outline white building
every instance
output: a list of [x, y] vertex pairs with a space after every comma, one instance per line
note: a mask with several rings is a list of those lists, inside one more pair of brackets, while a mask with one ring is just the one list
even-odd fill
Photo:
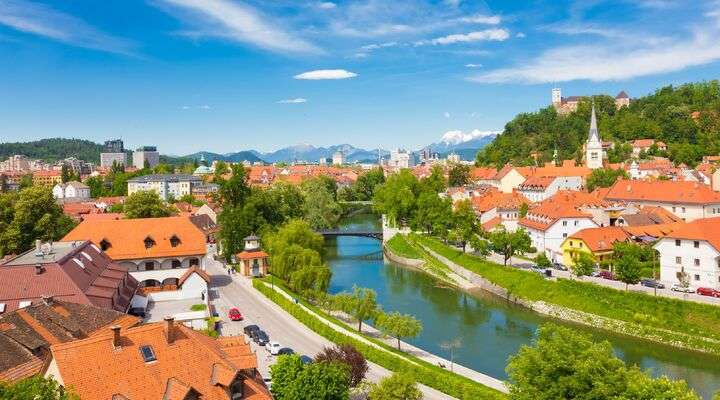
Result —
[[119, 153], [100, 153], [100, 167], [105, 168], [111, 168], [114, 164], [126, 166], [127, 164], [127, 157], [126, 153], [123, 152]]
[[399, 168], [409, 168], [413, 166], [413, 162], [411, 154], [405, 150], [401, 149], [396, 149], [398, 150], [391, 151], [390, 158], [388, 162], [388, 167]]
[[0, 162], [0, 171], [7, 172], [23, 172], [31, 170], [31, 161], [26, 156], [22, 155], [14, 155], [7, 158], [7, 160]]
[[533, 202], [541, 202], [552, 196], [560, 190], [570, 190], [579, 191], [583, 186], [583, 180], [581, 176], [552, 177], [532, 176], [526, 180], [518, 187], [518, 191]]
[[593, 103], [591, 114], [591, 120], [589, 133], [589, 137], [586, 143], [586, 166], [591, 169], [595, 169], [602, 168], [603, 164], [603, 148], [598, 131], [596, 114], [594, 105]]
[[201, 186], [203, 182], [201, 178], [196, 176], [185, 174], [155, 174], [137, 177], [128, 180], [128, 196], [139, 191], [154, 191], [158, 193], [161, 199], [166, 200], [171, 196], [178, 200], [182, 196], [192, 194], [194, 186]]
[[683, 280], [693, 288], [704, 287], [720, 289], [720, 218], [709, 218], [694, 221], [680, 227], [656, 243], [654, 247], [660, 254], [660, 280], [668, 284], [681, 283]]
[[151, 168], [159, 164], [159, 153], [155, 146], [142, 146], [133, 152], [133, 166], [139, 169], [143, 169], [146, 165]]
[[341, 165], [345, 164], [345, 162], [344, 155], [342, 151], [337, 151], [333, 153], [332, 158], [332, 164], [335, 165]]
[[53, 188], [53, 194], [54, 198], [59, 199], [90, 199], [90, 187], [80, 182], [73, 181], [66, 183], [60, 183], [56, 184]]

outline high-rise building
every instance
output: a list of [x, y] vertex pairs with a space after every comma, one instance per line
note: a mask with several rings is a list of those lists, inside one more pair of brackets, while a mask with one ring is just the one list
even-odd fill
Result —
[[155, 146], [143, 146], [135, 150], [133, 154], [133, 166], [136, 168], [141, 169], [145, 167], [146, 165], [151, 168], [159, 164], [159, 153]]
[[335, 165], [341, 165], [345, 163], [343, 151], [336, 151], [332, 156], [332, 164]]
[[114, 164], [123, 165], [127, 165], [127, 156], [124, 150], [124, 145], [122, 140], [117, 139], [115, 140], [110, 140], [105, 142], [103, 151], [100, 155], [100, 167], [105, 168], [110, 168]]

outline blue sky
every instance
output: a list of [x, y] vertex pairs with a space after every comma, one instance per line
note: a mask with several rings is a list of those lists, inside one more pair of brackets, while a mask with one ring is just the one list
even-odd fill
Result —
[[121, 136], [129, 147], [157, 145], [164, 154], [187, 154], [201, 149], [220, 152], [254, 149], [266, 151], [297, 143], [320, 145], [347, 143], [368, 148], [418, 147], [438, 140], [447, 132], [479, 135], [499, 129], [518, 112], [532, 111], [549, 104], [551, 87], [562, 87], [564, 95], [626, 92], [638, 97], [664, 85], [718, 78], [720, 67], [720, 2], [659, 0], [573, 1], [551, 0], [517, 1], [425, 0], [390, 1], [220, 0], [91, 0], [57, 1], [0, 0], [0, 141], [17, 141], [56, 136], [85, 138], [100, 141]]

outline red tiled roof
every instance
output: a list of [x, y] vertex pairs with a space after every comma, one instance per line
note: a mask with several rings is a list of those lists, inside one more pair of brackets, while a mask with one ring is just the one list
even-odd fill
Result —
[[609, 189], [605, 199], [616, 201], [648, 201], [664, 203], [691, 204], [709, 204], [720, 203], [720, 193], [714, 191], [708, 186], [696, 182], [684, 181], [667, 181], [659, 180], [655, 181], [619, 180]]
[[705, 241], [711, 244], [716, 250], [720, 252], [720, 217], [700, 219], [687, 223], [682, 224], [666, 236], [666, 237], [674, 239], [681, 239]]
[[604, 252], [612, 250], [614, 243], [626, 241], [632, 236], [626, 232], [622, 227], [612, 226], [606, 226], [608, 227], [587, 228], [581, 230], [570, 236], [565, 240], [582, 240], [589, 249], [593, 252]]
[[244, 260], [251, 259], [266, 258], [270, 256], [265, 252], [263, 251], [244, 251], [242, 252], [237, 254], [237, 258]]

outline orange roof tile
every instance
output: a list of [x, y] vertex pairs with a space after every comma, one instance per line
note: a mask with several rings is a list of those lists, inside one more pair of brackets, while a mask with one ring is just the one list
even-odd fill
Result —
[[649, 182], [650, 181], [627, 180], [618, 180], [609, 190], [605, 199], [617, 201], [648, 201], [666, 203], [689, 204], [709, 204], [720, 203], [720, 193], [714, 191], [708, 186], [696, 182], [686, 181], [666, 181], [660, 180]]
[[471, 178], [475, 180], [490, 180], [494, 178], [498, 171], [494, 168], [482, 167], [471, 168], [470, 174]]
[[720, 251], [720, 217], [700, 219], [687, 223], [682, 224], [666, 236], [669, 238], [705, 241], [709, 243], [718, 251]]
[[519, 209], [522, 204], [529, 204], [531, 203], [525, 196], [518, 192], [506, 193], [500, 192], [497, 188], [493, 188], [481, 194], [470, 199], [474, 210], [478, 212], [483, 213], [496, 208], [504, 210], [514, 210]]
[[[114, 348], [112, 342], [112, 332], [69, 343], [54, 345], [51, 350], [56, 362], [60, 377], [66, 386], [72, 386], [82, 400], [105, 400], [117, 395], [134, 400], [146, 399], [179, 398], [193, 390], [204, 400], [228, 399], [228, 386], [236, 382], [235, 377], [240, 375], [244, 386], [244, 399], [269, 400], [271, 396], [255, 378], [253, 369], [240, 367], [233, 363], [223, 349], [223, 343], [177, 323], [173, 324], [173, 342], [169, 343], [166, 335], [165, 322], [139, 326], [120, 331], [120, 347]], [[140, 351], [141, 346], [150, 346], [155, 356], [155, 361], [145, 362]], [[249, 345], [245, 344], [242, 348], [245, 354], [254, 356]]]
[[263, 251], [244, 251], [239, 253], [236, 256], [240, 259], [246, 260], [247, 259], [266, 258], [270, 256], [265, 252]]
[[[194, 255], [201, 256], [206, 254], [206, 238], [202, 231], [193, 224], [188, 217], [175, 217], [111, 220], [86, 220], [81, 223], [65, 236], [64, 241], [79, 240], [89, 240], [99, 246], [101, 242], [106, 241], [111, 245], [105, 252], [114, 260], [123, 260], [164, 257], [174, 257]], [[149, 248], [145, 248], [145, 241], [148, 237], [152, 238], [156, 244]], [[170, 240], [174, 236], [181, 240], [177, 246], [173, 247]]]
[[593, 253], [609, 251], [613, 249], [613, 243], [627, 241], [631, 236], [622, 227], [612, 226], [606, 226], [608, 227], [589, 228], [583, 229], [568, 237], [566, 240], [582, 240], [585, 244]]

